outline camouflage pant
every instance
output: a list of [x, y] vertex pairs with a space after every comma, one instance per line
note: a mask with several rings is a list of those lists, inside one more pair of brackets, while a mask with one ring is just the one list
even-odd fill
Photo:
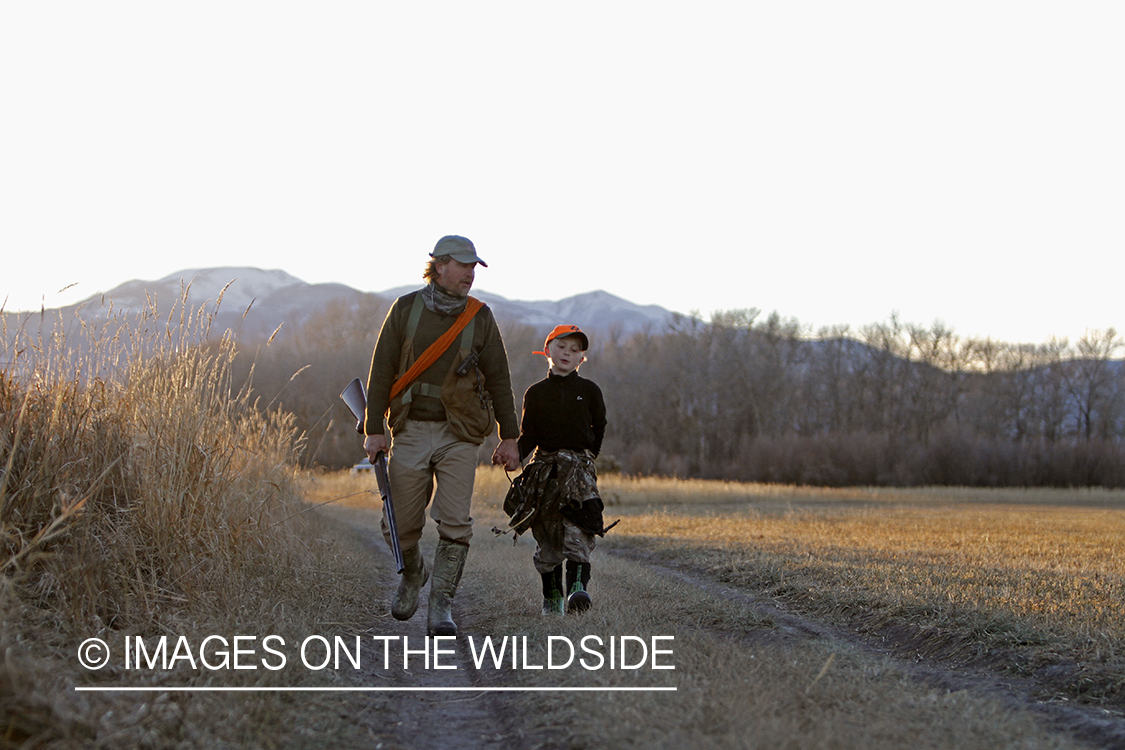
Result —
[[540, 573], [549, 573], [567, 560], [588, 564], [596, 542], [595, 536], [583, 531], [573, 524], [563, 520], [562, 546], [555, 546], [558, 541], [557, 537], [533, 523], [531, 530], [538, 546], [533, 559], [536, 571]]
[[518, 484], [505, 500], [505, 510], [513, 520], [517, 534], [530, 529], [538, 545], [534, 560], [536, 569], [542, 573], [549, 572], [566, 560], [588, 563], [595, 544], [595, 534], [603, 533], [601, 516], [602, 506], [596, 482], [596, 472], [592, 458], [588, 453], [565, 450], [550, 452], [536, 452], [535, 457], [517, 480]]

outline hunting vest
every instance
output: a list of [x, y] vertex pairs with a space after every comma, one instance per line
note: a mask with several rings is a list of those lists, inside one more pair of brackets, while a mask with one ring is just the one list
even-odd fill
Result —
[[[470, 367], [464, 375], [458, 375], [457, 370], [471, 354], [476, 320], [476, 315], [467, 324], [457, 340], [458, 350], [441, 387], [416, 380], [400, 394], [391, 400], [388, 423], [393, 434], [403, 427], [408, 417], [412, 401], [417, 395], [439, 399], [444, 407], [447, 421], [454, 436], [461, 440], [479, 445], [493, 432], [496, 423], [491, 398], [485, 387], [483, 375], [478, 367]], [[402, 377], [416, 360], [415, 341], [418, 326], [424, 307], [422, 295], [416, 294], [407, 321], [396, 379]]]

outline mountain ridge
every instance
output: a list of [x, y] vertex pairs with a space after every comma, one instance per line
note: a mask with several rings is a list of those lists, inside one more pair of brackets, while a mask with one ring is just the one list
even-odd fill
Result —
[[[217, 267], [184, 269], [155, 280], [131, 279], [77, 303], [56, 309], [88, 319], [100, 318], [111, 310], [127, 313], [155, 309], [164, 315], [183, 300], [189, 309], [215, 305], [213, 331], [236, 326], [244, 340], [267, 336], [283, 324], [288, 328], [295, 327], [317, 310], [332, 303], [356, 305], [369, 294], [389, 301], [420, 286], [402, 286], [378, 292], [364, 292], [340, 283], [308, 283], [281, 269], [264, 269], [247, 266], [221, 266]], [[518, 323], [548, 329], [560, 323], [569, 323], [598, 333], [624, 335], [642, 331], [657, 332], [665, 328], [678, 315], [657, 305], [638, 305], [604, 290], [594, 290], [558, 300], [513, 300], [486, 290], [474, 290], [472, 294], [487, 303], [500, 323]]]

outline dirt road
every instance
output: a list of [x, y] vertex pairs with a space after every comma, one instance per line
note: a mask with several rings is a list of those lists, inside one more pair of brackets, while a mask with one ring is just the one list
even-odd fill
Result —
[[[407, 622], [395, 621], [389, 614], [389, 597], [398, 583], [391, 558], [378, 528], [379, 516], [372, 512], [349, 509], [335, 511], [336, 517], [348, 523], [367, 544], [377, 564], [373, 571], [388, 596], [372, 605], [378, 623], [370, 634], [389, 634], [406, 640], [380, 647], [384, 642], [364, 642], [363, 672], [356, 676], [356, 683], [366, 687], [390, 688], [400, 692], [366, 693], [352, 702], [361, 705], [353, 717], [365, 726], [374, 748], [410, 748], [414, 750], [448, 750], [452, 736], [459, 748], [488, 750], [520, 746], [505, 693], [484, 692], [479, 672], [473, 670], [465, 649], [456, 647], [451, 654], [441, 653], [441, 665], [455, 665], [455, 669], [426, 669], [423, 655], [404, 656], [403, 650], [423, 651], [426, 640], [426, 586], [417, 615]], [[458, 599], [459, 627], [465, 632], [474, 631], [476, 604], [466, 595]], [[403, 658], [409, 658], [409, 668], [403, 668]]]
[[[1019, 729], [999, 729], [997, 738], [980, 737], [980, 746], [1125, 748], [1125, 719], [1111, 711], [1043, 698], [1051, 694], [1049, 681], [1015, 678], [981, 660], [974, 664], [920, 642], [920, 634], [888, 628], [869, 632], [815, 621], [741, 589], [726, 585], [700, 571], [659, 562], [634, 547], [603, 543], [600, 591], [616, 592], [640, 608], [630, 615], [621, 604], [621, 621], [605, 610], [579, 627], [568, 617], [550, 631], [574, 634], [634, 622], [637, 629], [661, 629], [676, 636], [677, 659], [699, 659], [686, 646], [705, 640], [727, 645], [721, 661], [744, 660], [747, 666], [794, 659], [793, 654], [810, 647], [831, 655], [814, 679], [798, 675], [799, 688], [771, 685], [777, 708], [763, 714], [760, 701], [743, 710], [708, 708], [708, 704], [731, 692], [727, 685], [712, 685], [703, 666], [677, 662], [677, 672], [658, 675], [680, 689], [657, 699], [558, 697], [528, 692], [488, 692], [487, 688], [556, 685], [565, 675], [507, 669], [482, 671], [474, 668], [464, 637], [508, 632], [543, 633], [543, 618], [537, 614], [536, 576], [529, 572], [530, 546], [490, 538], [488, 518], [478, 520], [477, 538], [454, 609], [462, 634], [447, 661], [457, 669], [403, 669], [399, 662], [384, 670], [382, 652], [367, 660], [358, 684], [425, 691], [365, 693], [351, 700], [356, 720], [365, 724], [373, 747], [446, 748], [452, 743], [461, 748], [539, 748], [595, 746], [597, 737], [629, 739], [629, 721], [649, 726], [657, 746], [722, 747], [768, 747], [784, 736], [791, 747], [900, 747], [884, 726], [932, 715], [914, 747], [965, 747], [963, 733], [976, 738], [998, 716], [1017, 722]], [[383, 589], [389, 595], [397, 581], [371, 511], [340, 509], [332, 512], [368, 541]], [[687, 606], [688, 618], [643, 623], [645, 591], [661, 591], [653, 586], [672, 587], [664, 598], [708, 597], [715, 611], [697, 618], [698, 605]], [[407, 637], [413, 649], [425, 637], [425, 602], [413, 620], [402, 624], [390, 618], [387, 601], [374, 603], [375, 622], [370, 633]], [[902, 694], [917, 692], [905, 709], [878, 705], [884, 698], [863, 702], [856, 680], [886, 681], [895, 674]], [[623, 676], [585, 673], [566, 683], [622, 684]], [[823, 708], [846, 693], [853, 704]], [[616, 599], [600, 597], [598, 605], [613, 610]], [[745, 683], [763, 682], [759, 671], [744, 679]], [[808, 727], [837, 721], [839, 726]], [[732, 680], [716, 673], [714, 681]], [[812, 720], [823, 709], [824, 719]]]

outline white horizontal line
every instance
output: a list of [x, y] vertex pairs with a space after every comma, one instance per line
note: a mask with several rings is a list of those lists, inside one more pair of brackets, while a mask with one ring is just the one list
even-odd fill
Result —
[[677, 687], [496, 687], [124, 687], [120, 686], [100, 687], [76, 687], [74, 691], [81, 692], [476, 692], [480, 693], [487, 692], [660, 692], [677, 691]]

